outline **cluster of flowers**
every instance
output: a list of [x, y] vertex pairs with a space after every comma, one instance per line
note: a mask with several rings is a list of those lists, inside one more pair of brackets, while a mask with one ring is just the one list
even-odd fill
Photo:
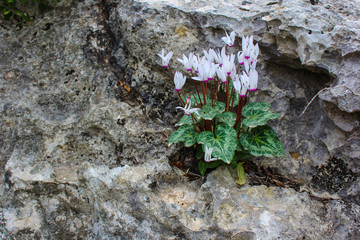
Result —
[[[256, 68], [257, 59], [259, 52], [258, 44], [254, 45], [253, 42], [253, 36], [242, 38], [242, 51], [237, 53], [238, 65], [245, 67], [241, 74], [237, 74], [235, 62], [235, 54], [226, 55], [226, 47], [222, 48], [221, 52], [210, 49], [208, 52], [204, 50], [204, 55], [203, 57], [190, 53], [188, 57], [183, 54], [183, 59], [178, 59], [179, 62], [183, 64], [187, 71], [197, 73], [197, 77], [192, 77], [194, 80], [207, 82], [214, 79], [216, 77], [221, 80], [222, 83], [227, 83], [228, 78], [232, 79], [236, 91], [243, 97], [245, 97], [247, 91], [255, 91], [257, 88], [258, 78], [258, 74], [255, 68]], [[176, 72], [174, 78], [175, 88], [179, 92], [186, 82], [186, 77], [180, 72]], [[162, 58], [162, 64], [164, 68], [169, 68], [169, 62], [173, 56], [173, 52], [169, 52], [166, 56], [163, 49], [161, 54], [157, 54]], [[226, 33], [227, 36], [222, 38], [225, 43], [230, 47], [234, 47], [235, 34], [233, 31], [230, 36]]]
[[[203, 51], [203, 57], [190, 52], [188, 56], [184, 55], [178, 60], [191, 75], [191, 79], [193, 79], [196, 87], [196, 82], [200, 82], [203, 92], [203, 96], [206, 96], [208, 86], [207, 83], [221, 88], [221, 85], [229, 87], [228, 82], [232, 80], [232, 86], [241, 98], [246, 98], [249, 92], [257, 90], [258, 80], [258, 74], [255, 68], [256, 68], [257, 59], [259, 52], [258, 44], [254, 45], [253, 42], [253, 36], [242, 38], [242, 50], [235, 55], [234, 53], [228, 54], [227, 55], [228, 47], [234, 47], [235, 36], [235, 32], [231, 32], [230, 37], [226, 31], [226, 37], [221, 38], [226, 45], [228, 45], [217, 51], [210, 49], [207, 51]], [[177, 71], [174, 75], [169, 64], [174, 52], [170, 52], [165, 55], [164, 48], [160, 54], [158, 54], [162, 60], [162, 66], [169, 69], [175, 84], [175, 90], [177, 91], [182, 102], [185, 106], [176, 108], [182, 109], [186, 115], [190, 115], [193, 113], [198, 114], [199, 108], [191, 108], [191, 102], [190, 97], [187, 97], [185, 103], [185, 93], [182, 98], [180, 92], [186, 81], [186, 76]], [[217, 160], [211, 157], [212, 148], [206, 146], [205, 161]], [[230, 95], [229, 90], [226, 93], [228, 98]], [[206, 104], [206, 97], [204, 97], [204, 104]], [[226, 109], [229, 109], [228, 104]]]

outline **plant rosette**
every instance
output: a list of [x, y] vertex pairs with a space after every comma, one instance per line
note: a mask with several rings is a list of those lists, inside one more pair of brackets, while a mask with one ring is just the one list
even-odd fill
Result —
[[184, 115], [176, 125], [177, 129], [172, 134], [169, 139], [169, 145], [182, 142], [185, 147], [196, 146], [199, 172], [205, 176], [207, 169], [212, 169], [225, 164], [230, 164], [237, 169], [238, 178], [234, 181], [241, 185], [246, 184], [246, 175], [243, 165], [245, 160], [251, 156], [278, 157], [284, 156], [283, 147], [275, 131], [267, 125], [269, 120], [277, 119], [281, 114], [270, 111], [270, 104], [263, 102], [250, 102], [250, 95], [257, 90], [258, 78], [256, 66], [259, 49], [258, 44], [254, 45], [252, 36], [242, 38], [242, 51], [237, 53], [237, 62], [234, 53], [230, 53], [234, 44], [235, 35], [233, 31], [229, 37], [228, 33], [222, 40], [228, 45], [217, 51], [210, 49], [202, 56], [191, 53], [178, 61], [182, 63], [190, 76], [190, 80], [194, 86], [194, 91], [186, 95], [182, 88], [186, 82], [186, 76], [179, 72], [173, 73], [169, 63], [174, 52], [166, 54], [164, 50], [159, 55], [162, 59], [162, 64], [164, 68], [168, 69], [174, 82], [176, 91], [183, 106], [176, 107], [184, 111]]

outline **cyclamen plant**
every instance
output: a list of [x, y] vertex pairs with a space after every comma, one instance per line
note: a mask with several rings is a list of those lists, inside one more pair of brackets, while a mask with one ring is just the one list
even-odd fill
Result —
[[268, 121], [279, 117], [280, 113], [273, 113], [270, 109], [270, 104], [263, 102], [249, 102], [251, 93], [257, 91], [258, 79], [258, 74], [256, 70], [257, 58], [259, 54], [259, 46], [253, 44], [253, 36], [242, 38], [242, 51], [237, 53], [237, 64], [235, 63], [236, 57], [234, 53], [228, 53], [228, 48], [234, 47], [235, 32], [231, 32], [230, 37], [226, 31], [226, 37], [222, 38], [226, 45], [219, 52], [212, 49], [205, 51], [202, 57], [192, 53], [177, 60], [184, 66], [191, 78], [194, 85], [194, 93], [186, 94], [183, 89], [187, 77], [180, 72], [173, 73], [169, 63], [174, 52], [158, 54], [162, 60], [162, 66], [168, 69], [175, 84], [175, 89], [184, 107], [176, 107], [184, 111], [184, 115], [176, 126], [179, 128], [171, 134], [169, 141], [169, 145], [174, 143], [183, 142], [186, 147], [195, 145], [197, 149], [197, 156], [199, 160], [198, 167], [200, 172], [203, 176], [208, 168], [215, 168], [223, 164], [231, 164], [238, 169], [238, 178], [235, 182], [245, 185], [246, 179], [242, 161], [252, 156], [279, 157], [284, 156], [283, 147], [274, 130], [267, 125]]

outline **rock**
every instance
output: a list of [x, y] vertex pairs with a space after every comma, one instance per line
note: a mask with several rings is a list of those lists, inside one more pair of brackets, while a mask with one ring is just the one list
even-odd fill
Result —
[[[221, 1], [176, 1], [139, 0], [135, 1], [84, 1], [80, 2], [66, 1], [28, 24], [0, 24], [0, 91], [1, 95], [0, 170], [1, 175], [0, 238], [7, 239], [281, 239], [356, 239], [360, 232], [359, 219], [360, 166], [359, 105], [359, 7], [356, 1], [342, 2], [323, 2], [313, 5], [306, 1], [285, 0], [281, 6], [262, 0], [237, 2]], [[275, 173], [302, 184], [300, 191], [289, 188], [247, 185], [238, 188], [228, 168], [222, 167], [195, 181], [188, 181], [184, 173], [169, 164], [171, 158], [182, 159], [186, 150], [180, 144], [167, 147], [167, 140], [181, 114], [174, 111], [178, 104], [169, 74], [161, 68], [157, 54], [163, 49], [174, 52], [172, 69], [182, 69], [176, 58], [191, 51], [201, 53], [203, 49], [221, 47], [224, 30], [237, 32], [236, 44], [240, 45], [240, 36], [253, 35], [260, 46], [259, 73], [259, 90], [252, 100], [271, 102], [274, 111], [281, 112], [281, 118], [271, 123], [284, 145], [286, 157], [269, 159], [259, 158], [251, 160], [259, 166], [270, 167]]]

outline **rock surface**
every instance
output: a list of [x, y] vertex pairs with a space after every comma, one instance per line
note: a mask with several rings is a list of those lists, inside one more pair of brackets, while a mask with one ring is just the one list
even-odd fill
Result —
[[[0, 91], [1, 95], [0, 170], [1, 177], [0, 238], [5, 239], [304, 239], [357, 239], [360, 234], [360, 178], [360, 132], [359, 126], [360, 112], [359, 52], [360, 42], [359, 1], [341, 2], [333, 0], [312, 5], [307, 1], [285, 0], [282, 5], [264, 0], [244, 1], [180, 1], [138, 0], [134, 1], [65, 1], [62, 5], [26, 24], [4, 23], [0, 24]], [[167, 147], [167, 141], [179, 116], [174, 109], [178, 105], [171, 80], [161, 67], [157, 54], [163, 49], [175, 51], [173, 60], [186, 52], [221, 47], [224, 30], [237, 32], [238, 36], [252, 35], [259, 44], [261, 53], [258, 70], [260, 75], [259, 90], [254, 99], [270, 102], [275, 111], [282, 113], [281, 119], [271, 123], [284, 145], [286, 157], [279, 159], [252, 159], [256, 164], [270, 167], [276, 172], [302, 185], [299, 191], [287, 188], [246, 185], [240, 188], [235, 185], [229, 168], [222, 167], [210, 173], [207, 178], [189, 181], [180, 170], [170, 165], [168, 160], [182, 158], [183, 149], [180, 145]], [[173, 68], [181, 69], [180, 65], [173, 61]]]

